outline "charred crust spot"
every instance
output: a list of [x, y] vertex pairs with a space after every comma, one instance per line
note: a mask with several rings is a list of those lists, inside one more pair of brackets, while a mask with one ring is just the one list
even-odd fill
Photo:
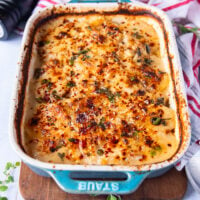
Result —
[[142, 155], [142, 158], [139, 159], [139, 161], [143, 161], [147, 159], [147, 156], [146, 155]]
[[105, 36], [101, 35], [99, 35], [98, 39], [100, 43], [103, 43], [105, 40]]
[[80, 115], [79, 113], [76, 119], [76, 120], [78, 123], [82, 123], [86, 122], [87, 118], [87, 117], [86, 113], [80, 113]]
[[32, 119], [31, 117], [29, 124], [30, 126], [34, 126], [38, 125], [39, 119], [38, 117], [33, 117]]
[[113, 137], [111, 141], [112, 141], [113, 144], [117, 144], [119, 141], [117, 138]]
[[64, 94], [61, 96], [64, 98], [70, 98], [70, 90], [66, 90]]
[[60, 39], [65, 38], [63, 37], [68, 36], [68, 33], [63, 31], [61, 32], [56, 36], [54, 37], [59, 40]]
[[152, 138], [150, 136], [146, 136], [145, 139], [145, 144], [150, 147], [152, 146], [153, 142]]
[[90, 128], [83, 126], [85, 127], [81, 127], [79, 131], [80, 133], [86, 135], [84, 134], [88, 134], [87, 133], [89, 129]]
[[45, 94], [43, 98], [44, 102], [50, 102], [50, 94], [46, 93]]
[[137, 96], [144, 96], [146, 92], [143, 90], [138, 90], [137, 92]]
[[34, 78], [37, 79], [44, 73], [44, 69], [40, 68], [36, 68], [34, 72]]
[[90, 122], [89, 127], [91, 127], [92, 128], [97, 126], [98, 125], [95, 121], [91, 121], [91, 124]]
[[94, 108], [94, 106], [92, 98], [88, 98], [87, 101], [86, 106], [90, 109]]
[[59, 60], [58, 59], [54, 59], [52, 60], [53, 64], [58, 65], [59, 64]]
[[81, 143], [82, 148], [86, 148], [87, 146], [87, 141], [86, 140], [82, 140]]

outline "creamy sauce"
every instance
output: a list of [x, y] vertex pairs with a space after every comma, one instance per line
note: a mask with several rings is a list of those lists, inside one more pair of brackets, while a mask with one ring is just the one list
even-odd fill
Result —
[[173, 105], [173, 99], [170, 93], [171, 81], [168, 63], [163, 61], [166, 56], [161, 46], [161, 39], [151, 20], [143, 16], [105, 15], [95, 14], [97, 15], [69, 16], [59, 17], [41, 26], [36, 34], [33, 55], [36, 60], [31, 66], [27, 94], [25, 100], [25, 112], [22, 125], [23, 143], [26, 152], [31, 156], [44, 162], [79, 164], [122, 165], [139, 165], [160, 162], [168, 159], [174, 155], [180, 142], [177, 136], [177, 117]]

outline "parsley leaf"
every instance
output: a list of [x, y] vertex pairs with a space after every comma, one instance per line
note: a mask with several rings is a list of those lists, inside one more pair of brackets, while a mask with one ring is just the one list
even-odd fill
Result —
[[111, 194], [105, 199], [108, 200], [121, 200], [121, 197], [119, 195], [115, 195]]
[[7, 197], [0, 197], [0, 200], [8, 200]]
[[9, 187], [5, 185], [1, 185], [0, 187], [0, 191], [3, 192], [7, 190], [8, 188]]
[[66, 86], [69, 88], [75, 87], [76, 85], [76, 83], [72, 81], [69, 81]]

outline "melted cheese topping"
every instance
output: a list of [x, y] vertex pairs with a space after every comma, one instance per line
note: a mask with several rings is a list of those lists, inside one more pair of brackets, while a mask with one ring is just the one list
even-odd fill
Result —
[[172, 80], [169, 75], [169, 66], [163, 62], [159, 34], [145, 16], [108, 15], [94, 14], [95, 15], [64, 16], [56, 18], [41, 26], [36, 34], [33, 55], [37, 59], [31, 67], [25, 102], [24, 114], [22, 126], [23, 138], [23, 144], [26, 152], [31, 156], [44, 162], [79, 164], [122, 165], [137, 165], [154, 163], [163, 161], [173, 156], [178, 148], [179, 140], [176, 135], [176, 125], [177, 117], [171, 103], [169, 88]]

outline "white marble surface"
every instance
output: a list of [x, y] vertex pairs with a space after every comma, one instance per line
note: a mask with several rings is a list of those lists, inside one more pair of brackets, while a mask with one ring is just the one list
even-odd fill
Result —
[[[5, 166], [7, 162], [13, 162], [21, 160], [15, 153], [11, 147], [8, 137], [8, 130], [9, 112], [10, 104], [12, 100], [12, 95], [14, 88], [14, 81], [16, 78], [18, 57], [20, 52], [21, 38], [20, 36], [13, 35], [10, 40], [6, 41], [0, 41], [0, 180], [3, 176], [3, 171]], [[19, 194], [18, 185], [19, 169], [17, 169], [14, 175], [15, 177], [15, 182], [10, 185], [9, 190], [5, 194], [9, 200], [18, 200], [22, 199]], [[188, 181], [188, 188], [184, 200], [196, 200], [200, 199], [200, 194], [194, 191], [190, 183]], [[199, 160], [200, 158], [200, 152], [199, 154]]]

